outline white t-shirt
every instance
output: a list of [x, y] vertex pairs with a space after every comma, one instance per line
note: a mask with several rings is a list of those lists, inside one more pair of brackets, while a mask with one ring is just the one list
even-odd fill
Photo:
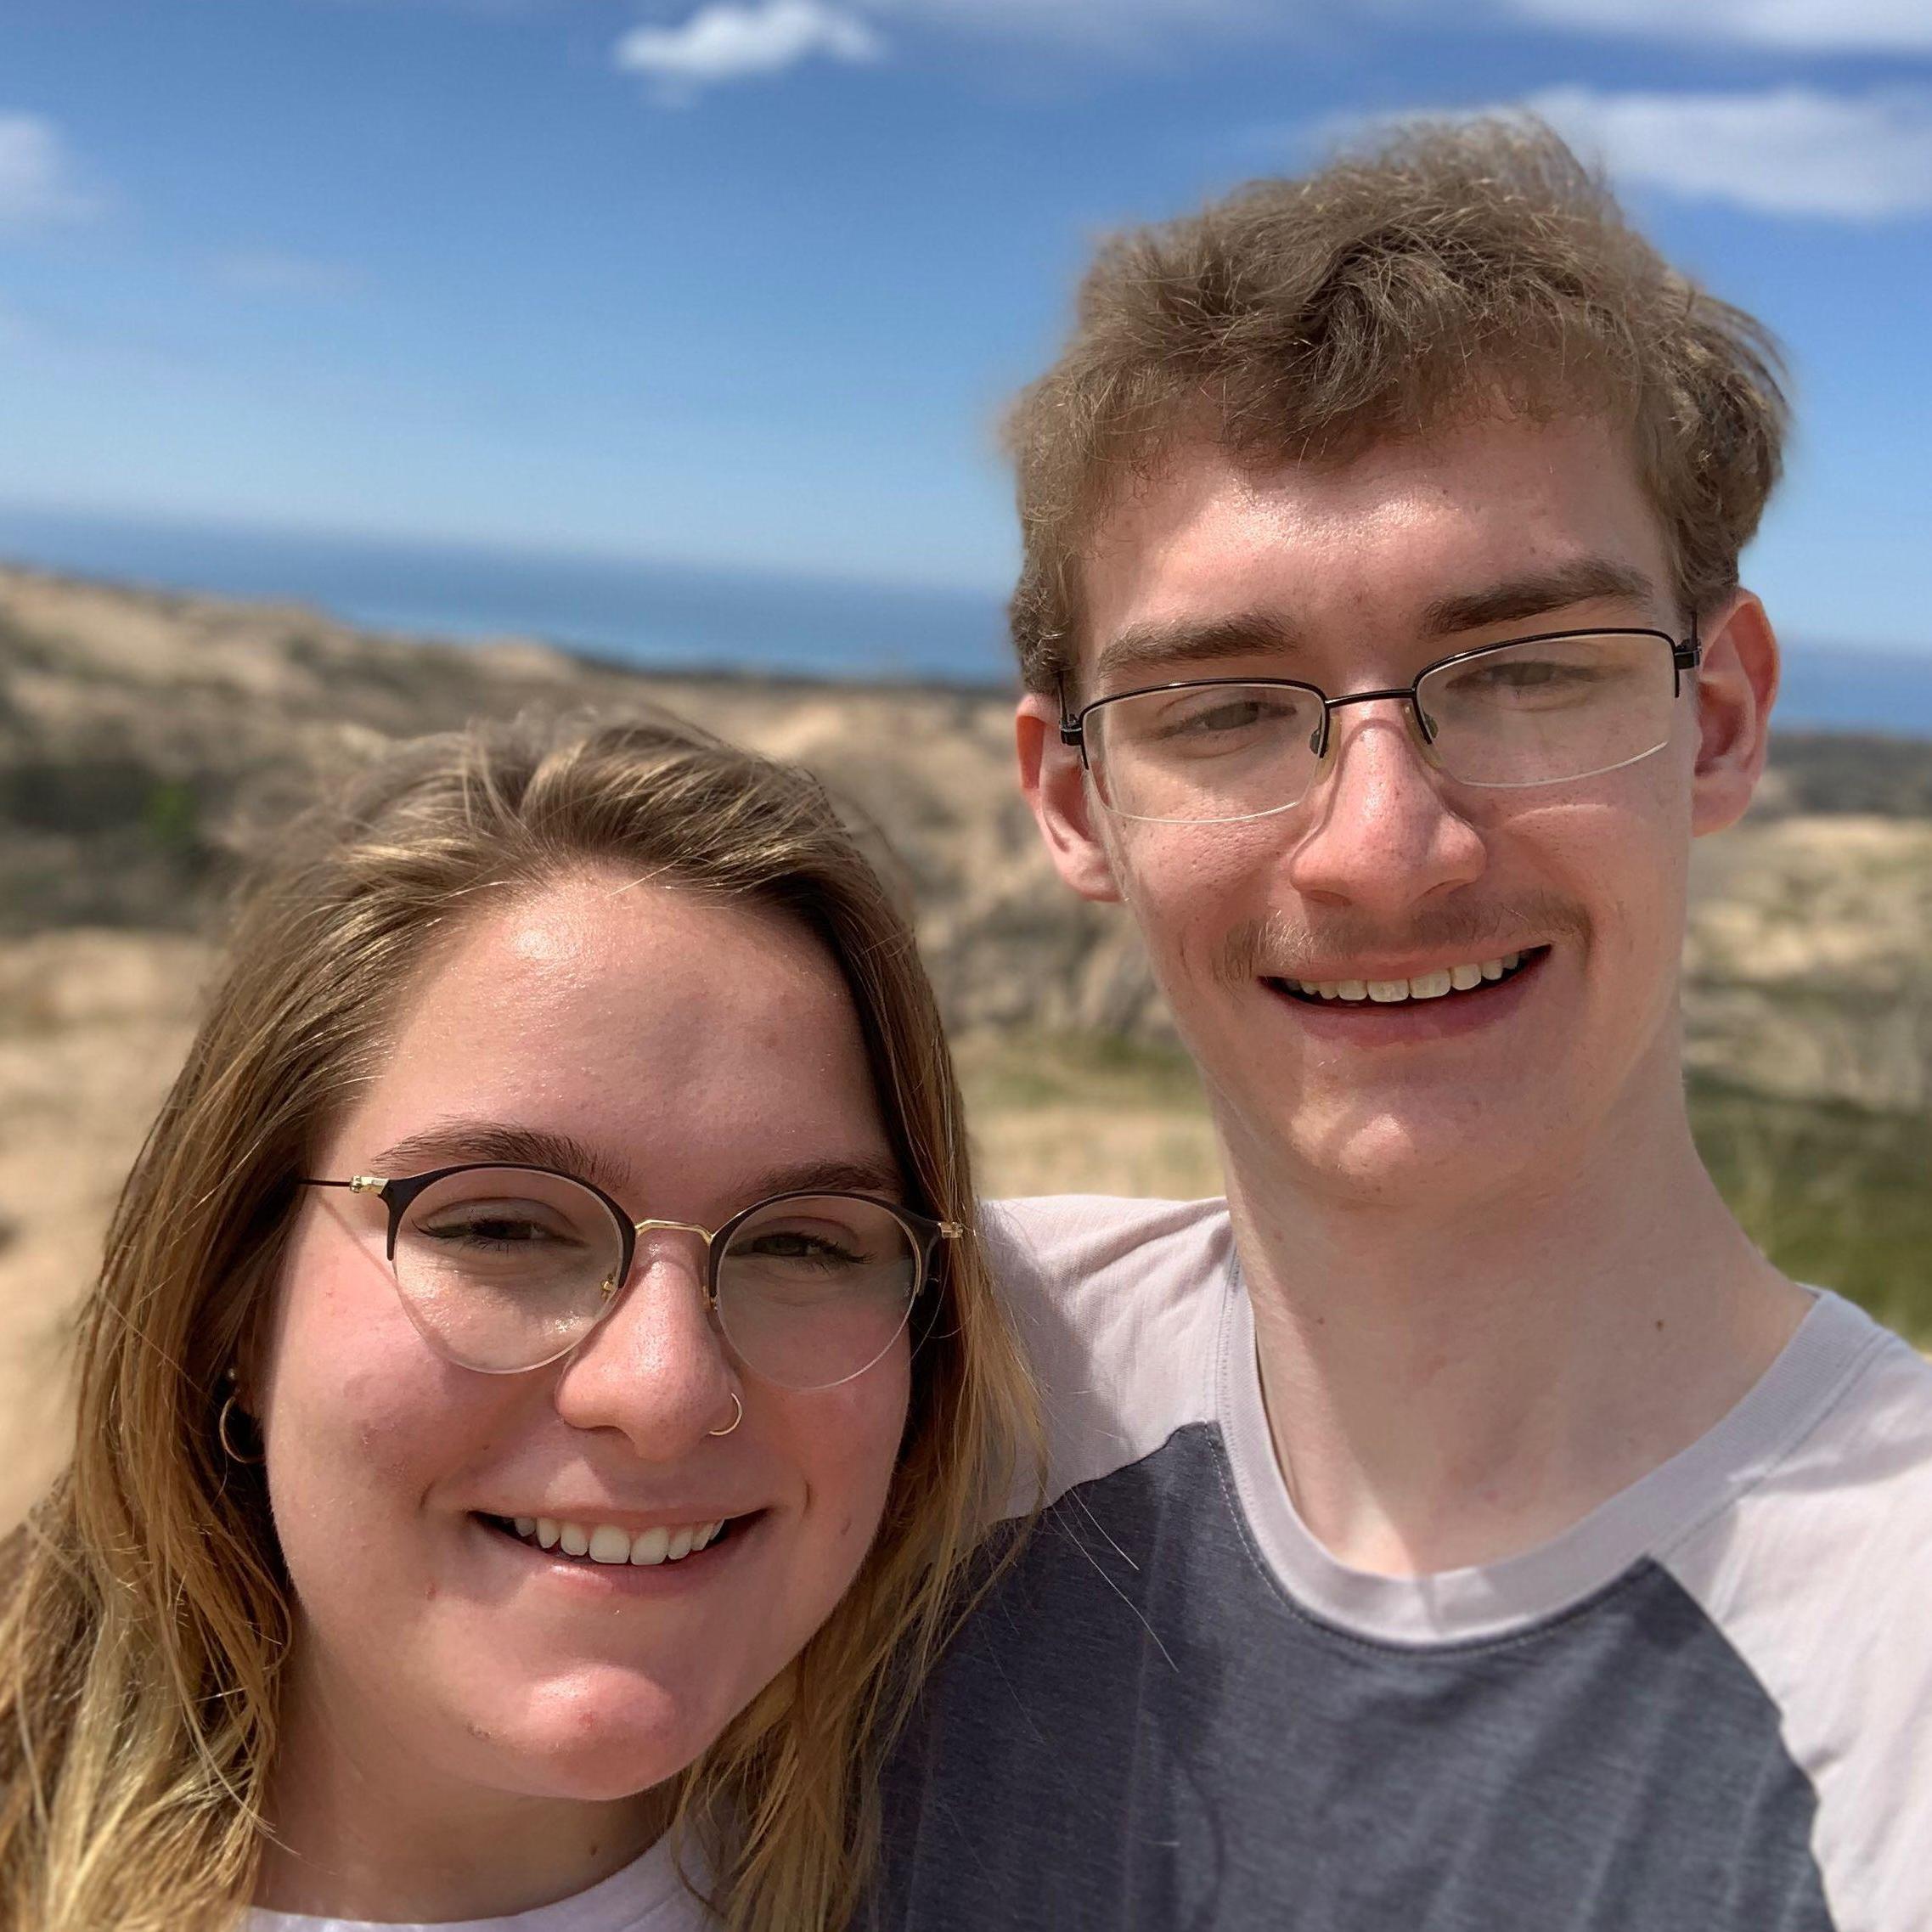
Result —
[[243, 1932], [712, 1932], [718, 1922], [687, 1887], [673, 1859], [668, 1842], [662, 1840], [638, 1859], [583, 1892], [529, 1911], [484, 1919], [436, 1924], [356, 1921], [252, 1909], [244, 1921]]

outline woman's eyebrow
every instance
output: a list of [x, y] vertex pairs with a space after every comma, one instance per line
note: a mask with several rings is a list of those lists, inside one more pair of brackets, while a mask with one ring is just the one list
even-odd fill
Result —
[[386, 1174], [424, 1171], [438, 1166], [471, 1162], [547, 1168], [589, 1180], [617, 1197], [633, 1185], [634, 1175], [572, 1135], [494, 1121], [459, 1118], [442, 1121], [394, 1144], [376, 1157], [373, 1167]]
[[779, 1194], [811, 1192], [856, 1192], [897, 1199], [904, 1192], [904, 1180], [896, 1163], [886, 1158], [858, 1159], [837, 1158], [803, 1162], [766, 1170], [752, 1180], [746, 1193], [747, 1201]]
[[[571, 1135], [493, 1121], [452, 1118], [404, 1138], [378, 1154], [371, 1167], [387, 1176], [470, 1162], [551, 1169], [594, 1182], [622, 1203], [649, 1192], [634, 1171], [600, 1156], [593, 1147]], [[897, 1164], [883, 1157], [837, 1157], [787, 1163], [756, 1174], [743, 1191], [746, 1203], [773, 1195], [808, 1192], [859, 1192], [898, 1199], [905, 1185]]]

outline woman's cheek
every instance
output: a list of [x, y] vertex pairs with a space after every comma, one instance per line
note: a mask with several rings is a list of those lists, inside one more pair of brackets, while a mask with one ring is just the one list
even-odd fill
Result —
[[[824, 1562], [836, 1574], [827, 1577], [836, 1596], [851, 1580], [876, 1534], [890, 1490], [904, 1434], [910, 1398], [910, 1359], [903, 1348], [844, 1388], [792, 1399], [803, 1411], [793, 1418], [794, 1437], [813, 1459], [807, 1467], [808, 1486], [823, 1526]], [[832, 1405], [831, 1412], [810, 1412], [814, 1404]]]

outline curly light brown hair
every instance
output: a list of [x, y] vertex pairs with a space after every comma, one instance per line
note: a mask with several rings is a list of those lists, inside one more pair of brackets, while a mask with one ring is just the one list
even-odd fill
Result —
[[1214, 442], [1245, 465], [1342, 464], [1376, 443], [1428, 436], [1485, 414], [1602, 416], [1628, 435], [1641, 482], [1664, 528], [1681, 605], [1704, 611], [1737, 585], [1738, 559], [1778, 476], [1788, 414], [1777, 344], [1760, 324], [1675, 270], [1628, 224], [1608, 189], [1546, 125], [1527, 115], [1416, 124], [1303, 177], [1255, 182], [1191, 217], [1122, 233], [1104, 243], [1080, 287], [1073, 330], [1058, 361], [1020, 397], [1007, 419], [1006, 442], [1016, 463], [1025, 555], [1010, 617], [1028, 688], [1050, 693], [1077, 667], [1081, 553], [1119, 492], [1181, 442]]

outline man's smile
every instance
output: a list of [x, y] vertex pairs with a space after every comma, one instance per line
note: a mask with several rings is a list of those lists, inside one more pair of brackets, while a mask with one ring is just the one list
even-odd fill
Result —
[[1344, 969], [1318, 977], [1264, 976], [1270, 989], [1304, 1003], [1336, 1002], [1389, 1006], [1481, 993], [1514, 977], [1547, 954], [1548, 946], [1539, 946], [1484, 959], [1427, 968], [1411, 974], [1376, 973], [1368, 968]]

